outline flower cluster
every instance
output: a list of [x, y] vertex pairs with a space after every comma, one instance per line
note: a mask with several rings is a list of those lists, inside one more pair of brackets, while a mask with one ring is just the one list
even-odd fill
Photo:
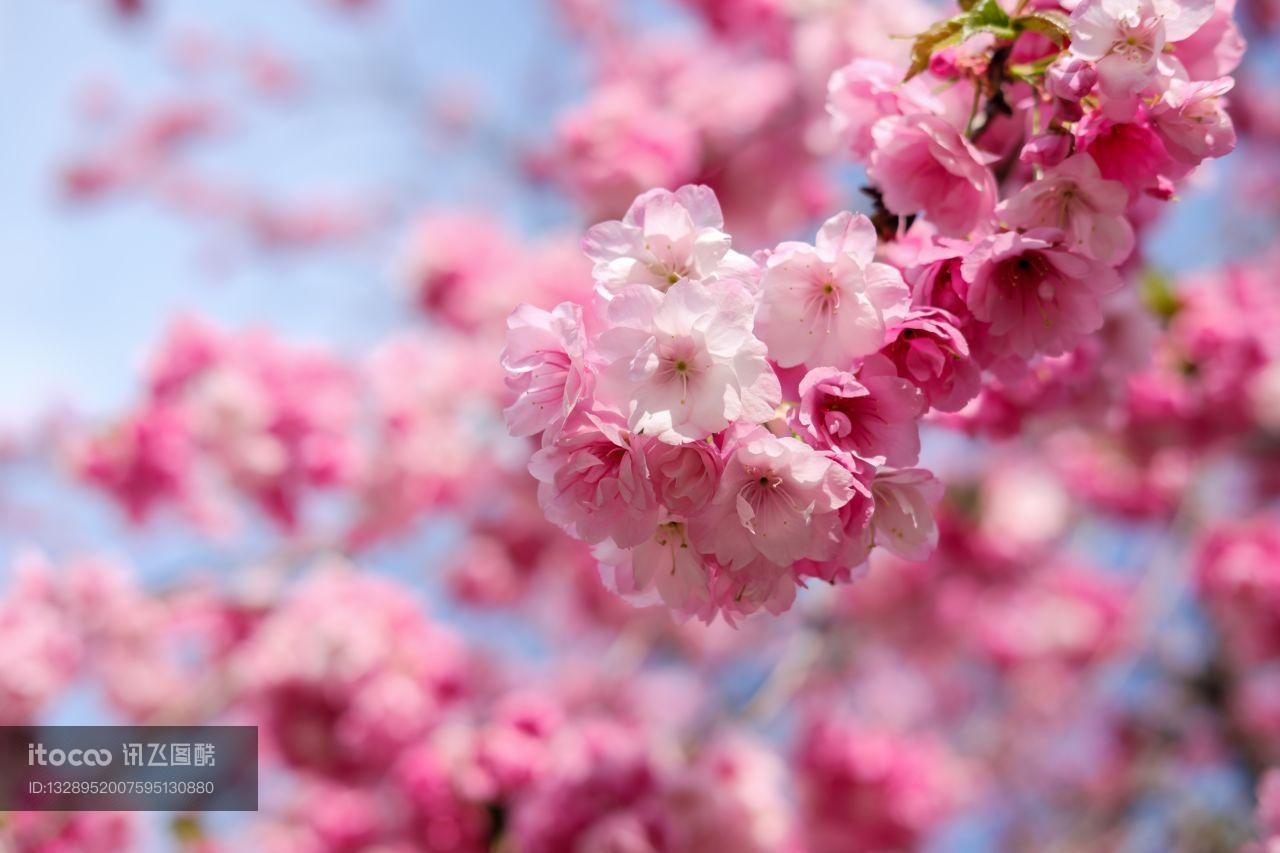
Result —
[[[1206, 158], [1222, 156], [1234, 147], [1234, 133], [1221, 97], [1231, 88], [1228, 73], [1240, 59], [1239, 51], [1215, 50], [1219, 40], [1233, 45], [1234, 31], [1227, 25], [1183, 53], [1164, 44], [1192, 37], [1215, 13], [1211, 5], [1085, 2], [1070, 15], [1048, 8], [1013, 18], [994, 3], [983, 3], [924, 32], [915, 43], [916, 62], [901, 83], [902, 71], [887, 63], [859, 59], [831, 76], [828, 105], [836, 130], [852, 155], [865, 165], [888, 233], [907, 238], [896, 252], [915, 288], [916, 305], [953, 309], [979, 362], [1007, 376], [1011, 366], [1035, 357], [1067, 354], [1102, 326], [1107, 297], [1121, 287], [1120, 267], [1134, 254], [1136, 227], [1150, 198], [1170, 198], [1175, 182]], [[1215, 75], [1209, 82], [1189, 78], [1187, 67]]]
[[213, 523], [226, 512], [207, 503], [203, 480], [221, 480], [285, 529], [296, 527], [303, 496], [310, 491], [345, 485], [355, 476], [357, 451], [350, 435], [356, 412], [355, 385], [347, 367], [322, 350], [288, 345], [259, 330], [230, 335], [197, 319], [177, 321], [149, 365], [149, 389], [136, 410], [74, 449], [75, 463], [83, 478], [116, 498], [133, 519], [142, 520], [167, 501], [174, 503], [204, 522]]
[[629, 594], [656, 594], [671, 608], [703, 618], [787, 607], [805, 578], [846, 579], [877, 543], [908, 557], [924, 557], [936, 538], [930, 506], [939, 489], [932, 475], [919, 467], [919, 419], [931, 408], [958, 408], [977, 390], [977, 371], [953, 316], [941, 309], [913, 310], [909, 290], [898, 269], [876, 260], [875, 226], [864, 216], [843, 212], [824, 223], [813, 244], [789, 242], [750, 258], [733, 250], [716, 198], [708, 187], [685, 186], [674, 192], [655, 190], [638, 197], [623, 220], [603, 223], [589, 230], [583, 248], [594, 262], [595, 296], [589, 307], [566, 301], [549, 312], [523, 304], [511, 315], [503, 362], [514, 399], [506, 414], [512, 434], [538, 436], [541, 446], [529, 462], [547, 518], [594, 548], [617, 590]]

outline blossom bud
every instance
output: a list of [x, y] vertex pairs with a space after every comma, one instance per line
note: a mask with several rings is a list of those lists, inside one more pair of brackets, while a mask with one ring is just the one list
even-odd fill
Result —
[[1045, 78], [1048, 91], [1055, 97], [1072, 102], [1078, 101], [1089, 93], [1097, 82], [1098, 76], [1092, 64], [1077, 57], [1067, 56], [1053, 63], [1047, 70]]

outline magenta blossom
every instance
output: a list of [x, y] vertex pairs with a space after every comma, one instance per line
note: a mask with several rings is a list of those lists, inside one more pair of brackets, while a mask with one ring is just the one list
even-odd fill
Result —
[[892, 363], [886, 358], [878, 355], [866, 359], [856, 375], [830, 367], [816, 368], [808, 373], [800, 383], [799, 421], [816, 441], [833, 449], [854, 454], [875, 464], [910, 465], [917, 461], [920, 450], [918, 419], [925, 409], [922, 392], [909, 381], [898, 376]]
[[962, 265], [962, 275], [969, 284], [967, 300], [974, 317], [988, 324], [992, 340], [1023, 359], [1039, 353], [1054, 355], [1065, 353], [1085, 335], [1102, 327], [1101, 297], [1121, 287], [1121, 279], [1112, 267], [1066, 248], [1062, 232], [1055, 229], [1035, 229], [1024, 234], [1001, 232], [979, 243]]
[[938, 307], [912, 310], [889, 334], [889, 341], [882, 352], [895, 364], [898, 375], [910, 381], [922, 391], [929, 407], [946, 412], [958, 411], [978, 393], [981, 382], [981, 370], [971, 355], [967, 341], [958, 329], [955, 317]]

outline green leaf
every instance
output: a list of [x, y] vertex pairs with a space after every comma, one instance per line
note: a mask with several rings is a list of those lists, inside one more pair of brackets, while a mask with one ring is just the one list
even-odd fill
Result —
[[990, 31], [994, 28], [1008, 28], [1010, 24], [1010, 17], [999, 4], [996, 0], [981, 0], [969, 10], [967, 17], [967, 25], [974, 31]]
[[1039, 33], [1050, 39], [1058, 47], [1062, 47], [1069, 37], [1069, 17], [1059, 10], [1043, 10], [1021, 16], [1012, 22], [1014, 29], [1018, 31], [1030, 31]]
[[916, 36], [911, 51], [912, 61], [904, 80], [909, 80], [926, 69], [932, 56], [935, 52], [960, 41], [963, 35], [968, 14], [935, 23], [925, 31]]

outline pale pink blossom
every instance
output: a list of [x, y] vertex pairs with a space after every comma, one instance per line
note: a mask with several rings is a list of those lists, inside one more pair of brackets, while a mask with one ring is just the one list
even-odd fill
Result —
[[848, 366], [855, 359], [874, 353], [883, 343], [887, 315], [905, 308], [910, 296], [899, 272], [891, 266], [874, 261], [877, 234], [866, 216], [844, 212], [828, 220], [819, 231], [814, 245], [784, 242], [769, 256], [761, 282], [762, 296], [756, 323], [760, 337], [768, 345], [770, 358], [784, 368], [802, 364]]
[[923, 394], [912, 382], [898, 376], [893, 363], [882, 355], [867, 358], [855, 374], [828, 367], [812, 369], [800, 383], [799, 421], [819, 445], [856, 455], [875, 464], [899, 467], [912, 465], [918, 460], [920, 449], [918, 420], [925, 410]]
[[1280, 848], [1280, 768], [1272, 767], [1266, 771], [1258, 785], [1256, 819], [1261, 828], [1265, 841], [1264, 849], [1270, 853]]
[[903, 217], [921, 213], [945, 236], [961, 237], [984, 230], [991, 221], [997, 200], [997, 183], [987, 164], [988, 159], [944, 119], [933, 115], [915, 113], [881, 119], [871, 128], [875, 146], [867, 173], [881, 193], [888, 210]]
[[918, 77], [904, 83], [901, 69], [883, 61], [871, 59], [857, 59], [832, 74], [828, 85], [827, 110], [832, 118], [832, 129], [857, 160], [865, 162], [875, 146], [870, 128], [881, 118], [909, 113], [942, 114], [945, 108], [928, 89], [924, 79]]
[[1136, 105], [1136, 96], [1151, 86], [1159, 74], [1158, 66], [1166, 45], [1188, 38], [1208, 21], [1213, 12], [1213, 0], [1084, 0], [1071, 13], [1071, 51], [1074, 56], [1096, 63], [1105, 110], [1119, 120], [1130, 115]]
[[314, 571], [275, 608], [234, 660], [235, 685], [258, 712], [270, 744], [292, 766], [339, 779], [364, 779], [383, 774], [396, 755], [439, 722], [443, 713], [464, 695], [470, 672], [460, 638], [427, 620], [416, 603], [395, 583], [330, 564]]
[[731, 250], [731, 238], [724, 230], [724, 219], [714, 192], [706, 186], [685, 185], [674, 192], [662, 189], [651, 190], [638, 197], [621, 220], [602, 223], [590, 228], [583, 242], [583, 251], [594, 263], [593, 274], [597, 283], [613, 294], [632, 284], [645, 284], [664, 291], [681, 280], [707, 282], [722, 276], [738, 278], [751, 273], [753, 266], [749, 259]]
[[685, 184], [697, 174], [702, 153], [696, 125], [664, 103], [637, 80], [618, 81], [598, 88], [591, 99], [563, 116], [556, 129], [556, 148], [549, 168], [568, 185], [570, 192], [598, 216], [617, 215], [634, 197], [650, 188]]
[[1005, 225], [1021, 230], [1048, 227], [1060, 229], [1065, 235], [1069, 246], [1107, 264], [1118, 265], [1128, 257], [1134, 246], [1134, 232], [1125, 214], [1129, 199], [1128, 191], [1122, 183], [1103, 179], [1096, 163], [1089, 154], [1077, 154], [1045, 172], [1043, 176], [1027, 184], [1016, 194], [998, 206], [997, 214]]
[[715, 495], [723, 463], [718, 449], [708, 441], [697, 441], [679, 445], [659, 443], [650, 448], [648, 455], [649, 468], [658, 500], [673, 514], [686, 518], [694, 516], [705, 510]]
[[433, 319], [470, 332], [503, 315], [510, 304], [502, 305], [500, 301], [510, 298], [511, 287], [505, 285], [521, 273], [519, 249], [510, 234], [493, 218], [479, 214], [449, 213], [431, 213], [423, 216], [408, 229], [404, 245], [395, 261], [395, 273], [412, 298], [417, 309]]
[[853, 491], [851, 499], [837, 510], [841, 529], [839, 546], [834, 554], [826, 560], [800, 560], [791, 566], [798, 579], [815, 577], [829, 583], [839, 583], [851, 581], [865, 564], [873, 544], [873, 532], [871, 521], [874, 511], [874, 498], [869, 484], [874, 476], [874, 467], [861, 459], [844, 453], [832, 453], [831, 458], [851, 473]]
[[630, 433], [621, 425], [588, 412], [535, 454], [529, 461], [529, 470], [539, 482], [539, 500], [548, 518], [582, 541], [593, 544], [609, 539], [624, 549], [650, 539], [659, 519], [659, 507], [649, 475], [642, 439]]
[[650, 538], [627, 550], [611, 548], [607, 542], [593, 550], [612, 589], [635, 604], [652, 603], [649, 596], [656, 593], [657, 599], [677, 613], [685, 615], [698, 615], [709, 621], [715, 609], [709, 609], [711, 580], [716, 568], [711, 560], [693, 546], [687, 524], [680, 521], [666, 521], [657, 525]]
[[724, 469], [716, 496], [707, 512], [694, 521], [694, 543], [714, 554], [722, 564], [740, 570], [761, 559], [782, 567], [802, 558], [821, 560], [831, 558], [839, 544], [840, 520], [836, 511], [850, 500], [853, 494], [852, 475], [844, 468], [797, 439], [777, 437], [761, 427], [744, 428], [731, 437]]
[[766, 347], [752, 334], [754, 302], [748, 290], [734, 282], [723, 282], [710, 286], [687, 280], [672, 286], [665, 294], [647, 285], [630, 285], [607, 303], [608, 328], [599, 337], [596, 348], [605, 364], [600, 377], [598, 395], [601, 401], [621, 409], [636, 435], [652, 435], [667, 443], [700, 440], [739, 420], [760, 423], [771, 418], [780, 400], [780, 386], [766, 358]]
[[503, 366], [507, 373], [507, 385], [516, 395], [516, 399], [505, 411], [509, 432], [516, 436], [532, 435], [545, 431], [554, 435], [591, 393], [594, 378], [586, 363], [587, 344], [580, 306], [566, 301], [549, 312], [525, 304], [517, 307], [508, 320], [506, 343], [501, 356]]
[[962, 275], [969, 285], [967, 303], [976, 318], [988, 324], [990, 337], [1007, 351], [1025, 359], [1039, 353], [1054, 355], [1064, 353], [1084, 336], [1102, 327], [1102, 297], [1120, 287], [1122, 282], [1113, 268], [1064, 246], [1063, 233], [1054, 229], [1035, 229], [1024, 234], [1003, 231], [979, 243], [962, 265]]
[[938, 529], [934, 514], [934, 506], [941, 497], [943, 485], [928, 470], [912, 468], [899, 470], [885, 469], [877, 472], [871, 488], [874, 500], [874, 513], [872, 519], [874, 543], [907, 560], [924, 560], [938, 544]]
[[1064, 54], [1054, 61], [1045, 72], [1045, 85], [1050, 94], [1065, 101], [1076, 102], [1089, 94], [1097, 83], [1097, 72], [1092, 64], [1078, 57], [1068, 54]]
[[1176, 44], [1173, 55], [1181, 64], [1191, 80], [1212, 80], [1232, 73], [1239, 65], [1245, 53], [1246, 43], [1234, 18], [1236, 0], [1216, 0], [1212, 17], [1192, 35]]
[[50, 566], [39, 556], [30, 553], [16, 560], [12, 568], [15, 582], [0, 601], [0, 636], [5, 639], [0, 645], [0, 725], [29, 725], [37, 723], [50, 706], [74, 681], [84, 658], [85, 627], [77, 621], [76, 614], [61, 606], [48, 588], [53, 579]]
[[1236, 145], [1236, 133], [1222, 97], [1233, 88], [1234, 82], [1230, 76], [1211, 81], [1191, 82], [1179, 79], [1170, 80], [1167, 89], [1149, 110], [1151, 125], [1171, 156], [1184, 164], [1195, 165], [1207, 158], [1221, 157], [1231, 152]]

